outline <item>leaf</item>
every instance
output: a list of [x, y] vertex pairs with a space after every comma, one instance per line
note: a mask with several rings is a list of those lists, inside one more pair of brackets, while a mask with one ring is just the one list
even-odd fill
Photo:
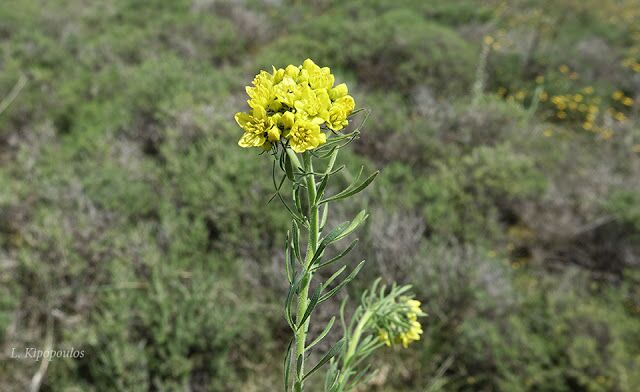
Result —
[[319, 259], [327, 246], [336, 240], [336, 239], [345, 229], [349, 227], [350, 222], [346, 221], [338, 225], [326, 236], [322, 240], [318, 246], [309, 265], [312, 266], [315, 262], [315, 261]]
[[316, 366], [303, 376], [302, 380], [304, 380], [316, 371], [332, 358], [339, 353], [342, 348], [343, 344], [342, 339], [333, 345], [330, 349], [322, 358], [316, 365]]
[[325, 174], [322, 179], [318, 187], [315, 200], [313, 202], [315, 205], [321, 199], [328, 182], [329, 175]]
[[322, 340], [330, 331], [335, 321], [335, 316], [333, 316], [318, 337], [311, 342], [307, 347], [306, 350], [310, 349]]
[[294, 331], [296, 330], [295, 325], [291, 312], [291, 304], [293, 300], [294, 294], [298, 292], [298, 288], [303, 278], [306, 274], [300, 275], [295, 275], [293, 282], [290, 286], [287, 295], [285, 299], [285, 317], [287, 321], [290, 326]]
[[287, 210], [291, 215], [294, 219], [301, 223], [304, 223], [304, 219], [299, 215], [294, 212], [288, 205], [279, 192], [276, 193], [280, 200]]
[[327, 222], [329, 205], [328, 203], [326, 204], [324, 204], [324, 206], [322, 210], [322, 213], [320, 222], [319, 227], [319, 231], [322, 231]]
[[285, 392], [288, 392], [290, 374], [291, 360], [291, 355], [294, 338], [290, 339], [290, 340], [286, 350], [284, 361], [284, 384]]
[[290, 181], [295, 182], [295, 179], [293, 173], [293, 169], [290, 158], [287, 154], [282, 154], [284, 157], [284, 164], [285, 172], [287, 177]]
[[303, 316], [302, 320], [298, 321], [297, 329], [301, 328], [309, 317], [318, 303], [323, 287], [321, 283], [316, 289], [312, 295], [312, 296]]
[[340, 289], [353, 280], [358, 273], [362, 268], [364, 266], [365, 260], [363, 260], [356, 266], [348, 276], [333, 289], [324, 295], [320, 298], [319, 303], [321, 303], [329, 299], [339, 291]]
[[345, 270], [347, 266], [345, 265], [344, 265], [328, 278], [323, 285], [324, 287], [328, 287], [333, 281], [334, 280]]
[[300, 231], [298, 226], [295, 220], [293, 221], [292, 222], [292, 242], [293, 246], [294, 254], [297, 260], [302, 264], [301, 251], [300, 253], [299, 241]]
[[[337, 158], [338, 153], [338, 149], [334, 147], [332, 150], [329, 161], [325, 170], [325, 173], [330, 174]], [[341, 166], [344, 167], [344, 166], [345, 165]]]
[[351, 185], [344, 190], [337, 194], [326, 199], [321, 200], [318, 204], [326, 203], [332, 201], [343, 199], [349, 197], [358, 193], [365, 189], [375, 178], [379, 173], [379, 171], [376, 171], [361, 183], [358, 185]]
[[285, 250], [285, 265], [287, 278], [290, 285], [293, 281], [293, 270], [290, 262], [292, 257], [291, 253], [290, 240], [290, 235], [289, 230], [286, 235]]
[[300, 196], [300, 188], [298, 184], [294, 184], [293, 188], [292, 189], [292, 196], [297, 211], [300, 216], [304, 216], [304, 214], [302, 210], [302, 204]]
[[312, 271], [316, 271], [321, 268], [329, 265], [337, 261], [345, 256], [353, 249], [359, 240], [358, 239], [354, 239], [346, 249], [336, 256], [332, 258], [327, 261], [320, 264], [317, 264], [312, 270]]
[[351, 222], [349, 226], [334, 240], [337, 241], [345, 237], [355, 230], [358, 226], [364, 222], [368, 217], [368, 215], [365, 210], [361, 210]]

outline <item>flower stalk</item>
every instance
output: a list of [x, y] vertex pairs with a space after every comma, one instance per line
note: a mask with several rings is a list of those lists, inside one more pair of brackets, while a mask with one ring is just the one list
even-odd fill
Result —
[[[285, 319], [294, 333], [285, 355], [283, 374], [285, 392], [303, 392], [308, 377], [328, 365], [325, 375], [325, 392], [345, 392], [364, 382], [369, 368], [360, 368], [362, 361], [388, 341], [377, 336], [377, 328], [403, 344], [419, 338], [420, 329], [415, 318], [422, 313], [413, 306], [410, 313], [405, 312], [406, 305], [396, 301], [398, 293], [407, 291], [406, 287], [376, 294], [375, 299], [363, 302], [353, 315], [350, 329], [343, 330], [343, 337], [337, 340], [308, 371], [306, 362], [313, 347], [329, 335], [335, 320], [335, 316], [326, 324], [322, 332], [308, 344], [307, 339], [313, 313], [317, 306], [331, 299], [355, 278], [364, 265], [364, 260], [353, 267], [343, 260], [356, 244], [357, 238], [344, 250], [329, 259], [324, 253], [335, 243], [349, 236], [366, 221], [368, 215], [364, 209], [351, 220], [325, 230], [329, 204], [357, 195], [371, 184], [378, 171], [361, 180], [362, 168], [351, 184], [330, 196], [324, 195], [330, 182], [345, 166], [334, 168], [340, 150], [359, 136], [360, 126], [349, 133], [343, 133], [354, 114], [355, 102], [344, 83], [334, 86], [334, 76], [327, 67], [321, 68], [308, 59], [298, 67], [290, 65], [283, 69], [273, 69], [273, 74], [262, 70], [247, 89], [250, 111], [236, 113], [235, 119], [244, 132], [238, 143], [242, 147], [258, 147], [270, 152], [274, 160], [272, 173], [275, 192], [271, 200], [277, 197], [292, 218], [291, 227], [287, 234], [284, 260], [289, 287], [284, 306]], [[318, 270], [336, 268], [335, 272], [325, 281], [313, 280]], [[291, 187], [292, 200], [286, 201], [282, 194], [287, 179]], [[307, 231], [306, 252], [301, 252], [301, 230]], [[277, 167], [283, 170], [278, 181]], [[314, 168], [314, 158], [322, 170]], [[321, 206], [323, 214], [321, 219], [319, 212]], [[346, 325], [341, 311], [342, 324]]]

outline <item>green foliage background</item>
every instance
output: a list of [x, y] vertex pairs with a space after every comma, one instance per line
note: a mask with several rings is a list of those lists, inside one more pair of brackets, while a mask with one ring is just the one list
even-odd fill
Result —
[[[361, 232], [357, 256], [369, 260], [360, 280], [344, 294], [356, 297], [376, 277], [413, 285], [427, 312], [424, 339], [407, 350], [386, 350], [375, 358], [380, 372], [363, 391], [639, 391], [640, 383], [640, 127], [638, 118], [640, 75], [621, 65], [623, 59], [640, 53], [640, 12], [635, 1], [445, 1], [418, 0], [294, 1], [211, 0], [145, 1], [21, 0], [0, 3], [0, 96], [5, 97], [23, 74], [27, 83], [0, 119], [0, 391], [25, 391], [41, 363], [10, 358], [11, 347], [44, 347], [49, 334], [54, 349], [76, 348], [87, 352], [83, 359], [59, 359], [49, 363], [41, 391], [270, 391], [280, 389], [280, 359], [289, 334], [280, 309], [286, 288], [282, 252], [288, 216], [276, 203], [266, 204], [272, 190], [269, 159], [235, 146], [241, 133], [232, 116], [244, 107], [244, 88], [259, 68], [300, 63], [309, 56], [348, 83], [359, 106], [373, 111], [360, 138], [342, 158], [353, 169], [360, 164], [383, 171], [369, 192], [332, 212], [336, 222], [367, 204], [372, 217]], [[615, 106], [610, 94], [619, 89], [637, 102], [623, 109], [628, 121], [611, 125], [614, 137], [604, 138], [582, 129], [579, 121], [558, 121], [546, 105], [534, 110], [532, 100], [503, 99], [496, 90], [534, 91], [538, 75], [544, 75], [555, 95], [591, 85], [605, 105]], [[482, 37], [502, 30], [511, 44], [490, 52], [485, 67], [481, 60]], [[557, 69], [564, 63], [581, 76], [571, 83]], [[337, 311], [338, 302], [324, 305], [318, 317], [328, 318]], [[481, 78], [485, 95], [472, 97], [472, 85]], [[355, 174], [345, 171], [345, 184]]]

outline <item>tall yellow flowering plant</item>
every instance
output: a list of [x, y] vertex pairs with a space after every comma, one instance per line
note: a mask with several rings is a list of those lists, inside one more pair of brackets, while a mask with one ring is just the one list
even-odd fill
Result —
[[[235, 114], [235, 120], [244, 131], [238, 143], [242, 147], [257, 147], [270, 152], [273, 159], [272, 171], [275, 194], [292, 217], [292, 223], [286, 237], [285, 266], [289, 289], [284, 302], [284, 315], [293, 335], [285, 355], [283, 374], [285, 391], [302, 392], [309, 375], [326, 367], [324, 389], [329, 392], [348, 391], [365, 382], [372, 373], [364, 362], [375, 350], [386, 345], [401, 344], [405, 347], [412, 341], [418, 340], [422, 331], [418, 318], [424, 315], [420, 308], [420, 303], [409, 294], [410, 286], [394, 286], [388, 288], [376, 281], [371, 289], [365, 292], [349, 323], [345, 318], [345, 301], [342, 305], [340, 315], [343, 327], [343, 335], [309, 370], [305, 363], [312, 348], [328, 335], [335, 323], [335, 315], [325, 326], [321, 333], [309, 342], [308, 333], [314, 310], [354, 279], [365, 263], [361, 261], [344, 277], [349, 264], [345, 263], [326, 280], [319, 282], [317, 271], [343, 263], [343, 258], [356, 246], [357, 238], [336, 256], [325, 258], [325, 252], [329, 246], [349, 236], [367, 219], [368, 215], [364, 209], [351, 220], [340, 224], [329, 230], [326, 226], [330, 203], [353, 196], [363, 190], [376, 178], [377, 171], [361, 181], [362, 168], [351, 185], [330, 196], [324, 194], [330, 179], [345, 166], [334, 168], [340, 149], [359, 136], [359, 129], [343, 133], [355, 113], [355, 102], [344, 83], [335, 85], [335, 78], [328, 67], [320, 67], [308, 58], [301, 66], [290, 65], [285, 68], [273, 68], [271, 72], [261, 71], [247, 88], [249, 111]], [[282, 194], [283, 184], [288, 180], [291, 184], [291, 201], [287, 202]], [[322, 171], [314, 167], [314, 162], [323, 164]], [[306, 251], [301, 250], [306, 242]]]

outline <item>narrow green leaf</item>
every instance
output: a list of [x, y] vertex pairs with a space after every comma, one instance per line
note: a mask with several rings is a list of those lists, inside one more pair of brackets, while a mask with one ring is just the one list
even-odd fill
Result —
[[279, 192], [276, 193], [280, 200], [292, 217], [298, 221], [298, 222], [303, 223], [304, 221], [304, 219], [290, 208]]
[[345, 265], [344, 265], [328, 278], [323, 285], [324, 287], [328, 287], [333, 281], [334, 280], [345, 270], [347, 266]]
[[375, 178], [379, 173], [379, 171], [376, 171], [361, 183], [357, 186], [349, 187], [337, 194], [328, 198], [321, 200], [318, 204], [326, 203], [332, 201], [343, 199], [349, 197], [358, 193], [365, 189]]
[[316, 271], [319, 269], [329, 265], [339, 260], [348, 254], [355, 246], [359, 240], [358, 239], [354, 239], [346, 249], [337, 255], [327, 261], [320, 264], [317, 264], [312, 270], [312, 271]]
[[320, 219], [319, 229], [320, 233], [324, 228], [327, 222], [328, 215], [329, 203], [325, 203], [322, 209], [321, 221]]
[[293, 221], [292, 222], [292, 242], [293, 246], [294, 254], [297, 260], [302, 264], [301, 251], [300, 253], [299, 241], [300, 231], [298, 226], [295, 220]]
[[349, 226], [350, 222], [343, 222], [335, 227], [329, 234], [322, 239], [315, 252], [309, 265], [311, 268], [316, 261], [320, 259], [324, 251], [328, 245], [335, 241], [338, 236]]
[[324, 295], [320, 298], [319, 303], [321, 303], [329, 299], [339, 291], [343, 287], [347, 284], [352, 281], [364, 265], [365, 259], [356, 266], [348, 276], [333, 289]]
[[317, 304], [320, 297], [321, 291], [322, 293], [323, 286], [321, 283], [316, 289], [312, 295], [309, 304], [308, 304], [305, 312], [301, 321], [297, 322], [297, 327], [298, 329], [302, 327], [307, 319], [310, 317]]
[[335, 240], [337, 241], [347, 236], [362, 224], [368, 217], [368, 215], [365, 210], [361, 210], [358, 214], [351, 222], [349, 226], [340, 234], [336, 238]]
[[332, 358], [339, 353], [342, 348], [343, 343], [342, 339], [333, 345], [330, 349], [322, 358], [314, 368], [310, 370], [306, 375], [301, 379], [304, 380], [316, 371]]
[[338, 153], [338, 149], [334, 147], [332, 150], [329, 161], [325, 170], [325, 173], [329, 174], [331, 171], [334, 165], [337, 158]]
[[310, 349], [322, 340], [330, 331], [335, 321], [335, 316], [333, 316], [323, 330], [318, 336], [318, 337], [311, 342], [307, 347], [306, 350]]
[[317, 189], [316, 197], [314, 201], [312, 202], [315, 204], [321, 199], [328, 182], [329, 175], [327, 174], [323, 176], [321, 181]]
[[300, 285], [302, 279], [306, 274], [301, 275], [295, 275], [293, 282], [290, 286], [287, 295], [285, 299], [285, 317], [288, 323], [293, 330], [296, 330], [295, 325], [291, 311], [291, 305], [295, 294], [298, 290], [298, 286]]
[[285, 250], [285, 263], [286, 273], [289, 284], [293, 283], [293, 275], [294, 271], [291, 267], [291, 253], [290, 238], [290, 234], [288, 230], [286, 235]]
[[302, 209], [302, 204], [300, 194], [300, 187], [298, 184], [294, 184], [294, 185], [292, 189], [292, 199], [293, 197], [295, 207], [297, 211], [300, 216], [304, 216], [304, 213]]
[[287, 154], [282, 154], [284, 157], [284, 164], [285, 172], [287, 177], [290, 181], [295, 182], [295, 179], [293, 173], [293, 169], [290, 158]]
[[286, 352], [284, 360], [284, 386], [285, 392], [288, 392], [289, 388], [290, 376], [291, 360], [291, 356], [294, 338], [290, 339], [290, 340], [286, 350]]

